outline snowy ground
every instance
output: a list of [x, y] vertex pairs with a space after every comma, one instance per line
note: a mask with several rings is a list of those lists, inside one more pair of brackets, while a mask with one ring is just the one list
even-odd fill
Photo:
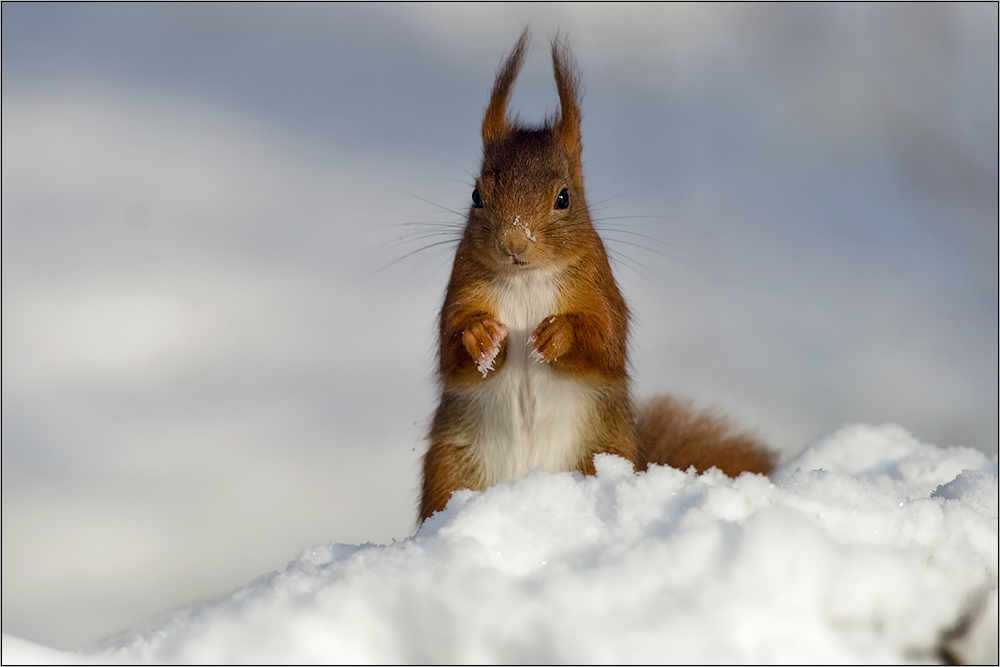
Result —
[[[225, 597], [178, 611], [111, 640], [87, 655], [58, 652], [4, 635], [3, 663], [72, 660], [215, 663], [405, 662], [426, 663], [493, 662], [788, 663], [921, 662], [942, 660], [942, 645], [967, 661], [997, 661], [998, 506], [997, 459], [968, 448], [940, 448], [919, 442], [899, 426], [849, 426], [815, 443], [769, 479], [747, 474], [734, 481], [713, 472], [700, 476], [660, 466], [637, 476], [621, 458], [598, 456], [596, 478], [537, 472], [481, 493], [461, 492], [410, 539], [388, 545], [327, 545], [306, 550], [282, 572], [270, 573]], [[973, 628], [960, 643], [947, 639], [959, 627]]]

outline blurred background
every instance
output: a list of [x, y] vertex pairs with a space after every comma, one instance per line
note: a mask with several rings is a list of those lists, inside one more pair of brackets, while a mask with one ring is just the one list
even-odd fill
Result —
[[557, 107], [547, 48], [557, 29], [567, 33], [584, 74], [584, 167], [591, 209], [614, 256], [617, 277], [634, 313], [632, 359], [637, 395], [671, 390], [728, 413], [788, 456], [847, 422], [898, 423], [926, 442], [998, 451], [998, 5], [611, 5], [2, 4], [3, 631], [56, 647], [78, 649], [177, 607], [229, 592], [316, 544], [385, 542], [412, 534], [424, 429], [434, 404], [435, 321], [450, 267], [452, 240], [460, 230], [480, 157], [479, 124], [497, 66], [527, 23], [536, 37], [512, 103], [523, 119], [538, 120]]

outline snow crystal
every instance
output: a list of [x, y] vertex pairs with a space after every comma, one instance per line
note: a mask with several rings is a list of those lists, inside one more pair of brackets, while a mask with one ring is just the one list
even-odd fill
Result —
[[513, 227], [521, 226], [524, 230], [526, 235], [532, 242], [538, 241], [532, 234], [530, 229], [526, 223], [522, 223], [518, 214], [513, 221]]
[[[996, 601], [998, 546], [997, 461], [971, 449], [941, 449], [918, 442], [898, 426], [850, 426], [820, 440], [769, 478], [748, 473], [732, 480], [713, 469], [702, 475], [659, 466], [636, 475], [627, 461], [605, 454], [595, 457], [596, 477], [538, 471], [479, 493], [460, 491], [410, 539], [383, 546], [322, 545], [305, 551], [282, 572], [269, 574], [224, 598], [182, 610], [109, 641], [89, 658], [130, 662], [571, 662], [737, 662], [768, 663], [937, 661], [948, 655], [997, 657]], [[977, 612], [976, 632], [950, 639]]]

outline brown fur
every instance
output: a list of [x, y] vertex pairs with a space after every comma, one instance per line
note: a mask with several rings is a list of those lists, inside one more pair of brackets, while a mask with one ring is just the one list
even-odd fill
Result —
[[737, 432], [722, 418], [709, 412], [699, 412], [693, 409], [690, 402], [670, 396], [660, 396], [647, 402], [638, 409], [637, 429], [641, 447], [637, 468], [644, 471], [650, 463], [663, 464], [684, 470], [693, 465], [699, 473], [714, 466], [732, 478], [743, 472], [770, 474], [775, 466], [775, 455], [749, 434]]
[[[424, 459], [420, 520], [443, 508], [455, 489], [482, 490], [490, 483], [476, 442], [477, 412], [469, 394], [503, 374], [507, 355], [507, 323], [498, 321], [499, 304], [494, 301], [499, 286], [528, 272], [553, 276], [557, 286], [555, 310], [538, 324], [530, 341], [536, 354], [556, 375], [571, 379], [593, 400], [580, 431], [574, 470], [594, 475], [593, 455], [604, 452], [621, 455], [645, 470], [646, 462], [692, 461], [697, 467], [712, 459], [710, 454], [699, 457], [687, 453], [692, 443], [704, 445], [725, 459], [720, 466], [728, 475], [742, 466], [729, 453], [746, 450], [729, 437], [719, 442], [706, 439], [713, 423], [658, 404], [638, 423], [648, 445], [639, 446], [627, 372], [628, 309], [616, 285], [602, 241], [592, 225], [586, 203], [582, 173], [578, 74], [567, 46], [554, 40], [551, 52], [561, 112], [541, 127], [527, 128], [510, 121], [506, 113], [511, 90], [523, 62], [528, 42], [527, 29], [498, 71], [482, 125], [483, 161], [475, 186], [482, 205], [470, 207], [467, 222], [458, 247], [440, 317], [438, 375], [442, 395], [429, 432], [430, 447]], [[568, 207], [556, 205], [564, 189], [568, 195]], [[485, 377], [477, 366], [492, 367]]]

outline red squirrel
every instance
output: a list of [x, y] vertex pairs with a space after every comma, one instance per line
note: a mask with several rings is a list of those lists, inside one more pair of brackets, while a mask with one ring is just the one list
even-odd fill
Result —
[[507, 117], [509, 94], [526, 55], [529, 33], [526, 29], [499, 69], [482, 124], [483, 157], [464, 231], [459, 243], [440, 316], [438, 370], [441, 398], [430, 427], [430, 446], [424, 458], [420, 521], [442, 509], [457, 489], [483, 490], [499, 482], [517, 478], [536, 468], [595, 475], [594, 454], [612, 453], [630, 460], [640, 472], [653, 462], [702, 471], [713, 466], [734, 477], [744, 471], [770, 473], [774, 455], [747, 435], [731, 433], [728, 425], [717, 417], [692, 411], [684, 401], [662, 396], [637, 409], [631, 398], [627, 361], [628, 309], [614, 278], [605, 248], [591, 221], [586, 202], [582, 169], [578, 69], [566, 43], [554, 39], [551, 52], [561, 111], [538, 128], [525, 127]]

